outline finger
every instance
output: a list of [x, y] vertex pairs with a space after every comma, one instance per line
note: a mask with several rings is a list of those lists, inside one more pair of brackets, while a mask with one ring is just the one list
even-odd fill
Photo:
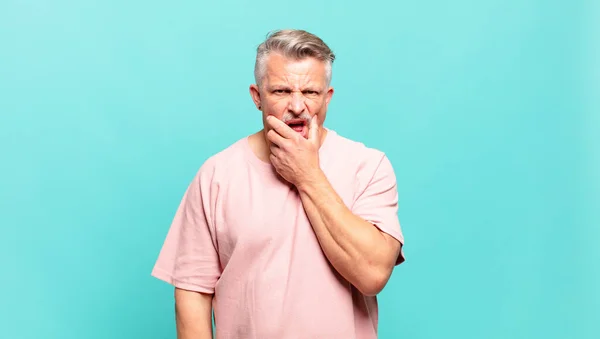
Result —
[[291, 139], [295, 137], [297, 135], [293, 129], [292, 129], [282, 121], [277, 118], [273, 116], [268, 116], [266, 120], [267, 120], [267, 124], [280, 135], [285, 138], [287, 139]]
[[318, 117], [316, 113], [311, 119], [309, 127], [309, 141], [316, 143], [318, 142]]
[[279, 134], [279, 133], [272, 129], [267, 132], [267, 139], [272, 143], [280, 147], [283, 147], [284, 144], [286, 139]]
[[275, 145], [271, 145], [273, 146], [270, 146], [270, 154], [278, 158], [280, 157], [282, 153], [282, 149], [279, 147]]
[[276, 156], [272, 154], [270, 154], [269, 158], [271, 163], [274, 165], [278, 162], [276, 161], [278, 161]]

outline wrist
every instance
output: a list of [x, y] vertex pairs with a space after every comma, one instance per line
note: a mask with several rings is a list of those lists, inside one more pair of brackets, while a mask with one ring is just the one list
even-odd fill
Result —
[[300, 181], [296, 184], [296, 187], [300, 193], [308, 193], [312, 192], [319, 187], [323, 186], [327, 179], [323, 171], [319, 168], [307, 175], [305, 179]]

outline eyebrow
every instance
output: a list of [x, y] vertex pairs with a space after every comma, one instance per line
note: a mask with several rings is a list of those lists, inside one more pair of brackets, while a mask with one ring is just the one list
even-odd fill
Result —
[[290, 89], [290, 86], [286, 85], [281, 85], [275, 84], [277, 85], [273, 85], [269, 86], [270, 91], [271, 90], [280, 89]]
[[[270, 91], [275, 90], [291, 90], [291, 87], [287, 85], [280, 84], [276, 84], [268, 87], [268, 88]], [[311, 87], [306, 87], [301, 89], [302, 92], [308, 91], [321, 92], [321, 90], [315, 87], [309, 86]]]

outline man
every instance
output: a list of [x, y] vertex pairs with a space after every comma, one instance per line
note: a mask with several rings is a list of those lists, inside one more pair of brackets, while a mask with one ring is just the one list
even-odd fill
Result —
[[262, 115], [264, 129], [238, 141], [208, 159], [201, 167], [183, 198], [152, 273], [156, 277], [175, 286], [176, 321], [179, 338], [212, 338], [211, 312], [214, 311], [217, 339], [285, 339], [289, 338], [364, 339], [376, 338], [378, 317], [376, 296], [386, 284], [395, 265], [405, 261], [402, 252], [403, 238], [397, 216], [396, 180], [390, 161], [382, 152], [345, 138], [323, 125], [333, 90], [330, 85], [334, 54], [320, 38], [302, 30], [284, 30], [273, 33], [258, 47], [255, 68], [255, 83], [249, 87], [252, 100]]

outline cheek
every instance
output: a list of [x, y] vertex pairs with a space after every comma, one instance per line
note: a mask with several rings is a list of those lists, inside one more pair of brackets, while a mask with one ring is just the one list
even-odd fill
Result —
[[286, 102], [285, 103], [283, 99], [278, 101], [269, 101], [265, 107], [265, 111], [264, 115], [263, 120], [266, 119], [267, 114], [268, 115], [272, 115], [278, 118], [281, 118], [286, 111], [288, 106]]
[[326, 107], [326, 100], [323, 98], [319, 98], [321, 99], [311, 100], [307, 100], [307, 105], [311, 111], [316, 112], [320, 111]]

